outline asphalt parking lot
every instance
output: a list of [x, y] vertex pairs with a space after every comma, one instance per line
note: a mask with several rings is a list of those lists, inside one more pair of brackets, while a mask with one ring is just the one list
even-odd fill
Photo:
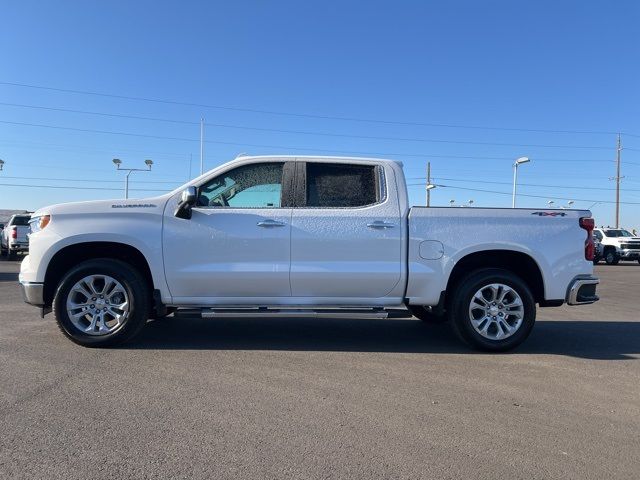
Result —
[[328, 320], [324, 319], [212, 320], [170, 318], [149, 323], [137, 342], [119, 349], [91, 350], [74, 345], [60, 334], [51, 316], [41, 320], [36, 309], [22, 303], [17, 282], [18, 262], [0, 261], [0, 478], [299, 478], [303, 479], [330, 478], [530, 478], [638, 478], [640, 463], [640, 265], [597, 266], [602, 300], [593, 306], [541, 309], [533, 334], [522, 348], [511, 354], [480, 354], [463, 349], [445, 326], [427, 326], [416, 320]]

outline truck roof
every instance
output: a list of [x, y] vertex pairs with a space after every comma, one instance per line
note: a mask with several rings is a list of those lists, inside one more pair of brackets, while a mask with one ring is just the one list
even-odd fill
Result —
[[325, 155], [260, 155], [256, 156], [250, 155], [239, 155], [236, 159], [247, 159], [270, 160], [280, 160], [284, 159], [288, 161], [300, 161], [323, 160], [329, 160], [342, 162], [357, 163], [361, 162], [364, 163], [374, 162], [383, 163], [392, 163], [403, 167], [402, 161], [398, 160], [376, 158], [372, 157], [331, 156]]

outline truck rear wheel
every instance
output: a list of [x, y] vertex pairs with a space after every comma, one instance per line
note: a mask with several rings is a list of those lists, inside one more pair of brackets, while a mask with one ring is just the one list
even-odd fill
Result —
[[60, 282], [53, 300], [53, 310], [60, 330], [75, 343], [89, 347], [104, 347], [117, 345], [133, 338], [145, 324], [149, 316], [150, 310], [149, 288], [144, 279], [136, 269], [121, 261], [110, 259], [96, 259], [86, 261], [69, 271]]
[[483, 269], [471, 273], [460, 282], [452, 295], [448, 311], [453, 329], [461, 339], [474, 348], [487, 351], [504, 351], [512, 349], [521, 344], [529, 335], [535, 322], [536, 311], [534, 298], [527, 284], [520, 278], [507, 270], [499, 269]]

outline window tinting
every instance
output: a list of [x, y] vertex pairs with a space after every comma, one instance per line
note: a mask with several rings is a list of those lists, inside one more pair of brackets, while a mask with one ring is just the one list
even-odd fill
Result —
[[376, 179], [376, 166], [318, 163], [307, 163], [306, 169], [307, 189], [307, 207], [355, 207], [373, 204], [379, 200], [379, 191]]
[[30, 217], [26, 216], [16, 216], [13, 220], [12, 224], [18, 226], [28, 226]]
[[276, 208], [281, 206], [282, 179], [283, 163], [262, 163], [241, 166], [223, 174], [210, 181], [200, 189], [197, 206], [248, 208]]

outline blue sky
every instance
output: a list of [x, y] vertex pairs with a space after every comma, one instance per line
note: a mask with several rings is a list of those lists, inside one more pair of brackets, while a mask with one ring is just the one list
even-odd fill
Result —
[[[0, 44], [0, 157], [7, 163], [0, 175], [0, 208], [33, 208], [65, 201], [121, 197], [123, 177], [112, 165], [111, 158], [120, 157], [125, 165], [142, 167], [145, 157], [155, 162], [151, 173], [134, 173], [131, 178], [132, 196], [142, 197], [173, 188], [188, 179], [190, 170], [194, 177], [199, 170], [198, 118], [206, 118], [206, 168], [212, 168], [240, 154], [313, 154], [360, 152], [403, 160], [410, 183], [420, 184], [428, 159], [437, 184], [448, 185], [432, 192], [433, 205], [473, 202], [480, 206], [510, 206], [511, 195], [476, 190], [510, 193], [513, 159], [526, 154], [533, 162], [520, 168], [520, 194], [518, 206], [542, 207], [551, 199], [559, 206], [574, 198], [576, 207], [615, 200], [615, 132], [623, 131], [622, 225], [640, 228], [640, 53], [637, 29], [640, 19], [638, 2], [539, 1], [431, 2], [276, 2], [245, 1], [225, 2], [43, 2], [3, 2]], [[25, 87], [8, 83], [165, 100], [178, 103], [152, 102]], [[598, 224], [613, 223], [613, 203], [600, 203], [592, 208]], [[424, 186], [411, 186], [411, 202], [424, 204]], [[605, 132], [600, 134], [527, 131], [532, 130]], [[129, 116], [167, 119], [175, 122], [152, 121]]]

